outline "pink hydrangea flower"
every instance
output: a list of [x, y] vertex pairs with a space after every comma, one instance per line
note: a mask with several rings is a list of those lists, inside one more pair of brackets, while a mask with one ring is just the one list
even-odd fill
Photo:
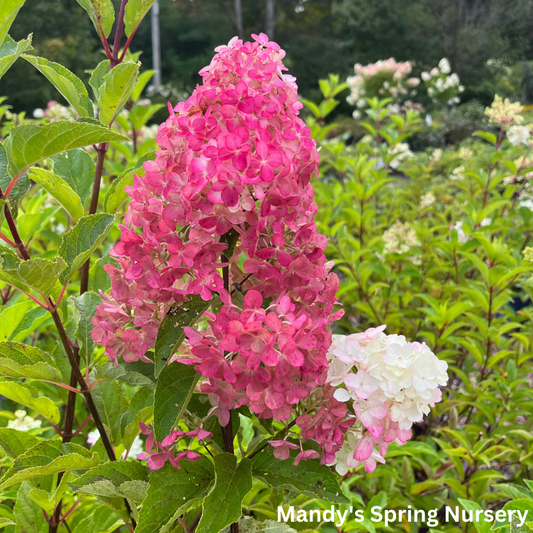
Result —
[[[258, 417], [286, 421], [300, 413], [296, 408], [302, 400], [325, 384], [328, 368], [327, 351], [332, 341], [329, 325], [343, 314], [335, 308], [338, 280], [324, 254], [328, 240], [317, 233], [313, 218], [317, 210], [310, 181], [318, 168], [318, 153], [309, 128], [298, 116], [301, 107], [294, 78], [284, 74], [283, 51], [263, 34], [246, 43], [236, 38], [218, 49], [210, 65], [200, 71], [203, 81], [187, 100], [170, 109], [170, 117], [158, 128], [156, 160], [144, 163], [145, 176], [136, 176], [131, 187], [125, 188], [131, 199], [119, 243], [111, 251], [119, 266], [106, 266], [113, 284], [109, 295], [103, 295], [94, 320], [93, 339], [106, 348], [106, 353], [113, 362], [146, 360], [145, 353], [154, 347], [159, 325], [171, 307], [179, 306], [196, 294], [206, 302], [218, 295], [223, 305], [217, 313], [207, 312], [208, 328], [185, 328], [186, 340], [181, 349], [172, 359], [191, 365], [203, 376], [199, 389], [207, 395], [222, 426], [229, 423], [231, 410], [247, 404]], [[304, 417], [305, 433], [323, 445], [323, 460], [334, 455], [350, 422], [343, 420], [345, 405], [334, 399], [329, 387], [311, 425]], [[154, 468], [178, 459], [167, 452], [168, 436], [151, 458]], [[232, 257], [228, 257], [227, 235], [237, 236], [239, 242]], [[222, 268], [228, 266], [229, 280], [223, 280]], [[235, 297], [235, 292], [243, 290], [245, 299]], [[299, 460], [312, 456], [306, 452]]]

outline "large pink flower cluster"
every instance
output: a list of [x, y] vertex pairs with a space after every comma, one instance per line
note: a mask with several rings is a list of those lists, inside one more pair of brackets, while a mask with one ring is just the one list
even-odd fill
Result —
[[[319, 159], [309, 129], [297, 115], [301, 107], [293, 77], [283, 74], [284, 51], [262, 34], [252, 43], [234, 39], [227, 46], [219, 47], [210, 65], [202, 70], [203, 84], [197, 87], [189, 99], [175, 107], [157, 134], [158, 149], [156, 160], [144, 163], [145, 175], [135, 177], [132, 187], [127, 188], [131, 201], [121, 239], [112, 252], [120, 267], [106, 266], [113, 282], [109, 297], [105, 294], [94, 319], [93, 339], [105, 347], [110, 360], [143, 360], [155, 342], [159, 325], [169, 309], [198, 294], [207, 302], [217, 294], [223, 304], [219, 311], [206, 313], [209, 321], [206, 329], [185, 328], [187, 338], [177, 359], [194, 366], [206, 378], [202, 384], [223, 425], [228, 423], [230, 410], [246, 404], [261, 418], [289, 419], [295, 405], [325, 382], [328, 368], [327, 351], [331, 343], [330, 323], [342, 314], [334, 309], [339, 281], [324, 257], [327, 239], [317, 233], [313, 218], [317, 210], [310, 181]], [[231, 257], [227, 242], [237, 236], [238, 245]], [[334, 453], [336, 447], [328, 444], [328, 454]]]

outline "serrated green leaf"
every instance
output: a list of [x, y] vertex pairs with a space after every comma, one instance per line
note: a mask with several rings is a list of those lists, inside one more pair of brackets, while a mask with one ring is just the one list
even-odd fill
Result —
[[[468, 511], [472, 511], [483, 510], [483, 508], [477, 503], [466, 499], [458, 498], [458, 502], [462, 505], [464, 509]], [[491, 524], [482, 520], [476, 523], [476, 528], [478, 531], [478, 533], [489, 533], [491, 529]]]
[[51, 294], [52, 290], [60, 275], [65, 270], [66, 265], [62, 258], [56, 257], [54, 261], [41, 258], [36, 258], [25, 261], [19, 259], [17, 255], [11, 250], [3, 247], [0, 251], [0, 280], [25, 292], [33, 290], [47, 297]]
[[32, 44], [32, 35], [30, 34], [26, 39], [16, 42], [8, 36], [5, 36], [1, 42], [0, 49], [0, 80], [17, 59], [24, 53], [32, 49], [31, 42]]
[[52, 62], [44, 58], [25, 54], [22, 57], [31, 64], [45, 76], [56, 88], [78, 114], [81, 117], [93, 117], [93, 106], [86, 88], [80, 79], [65, 67], [57, 63]]
[[2, 0], [2, 8], [0, 11], [0, 43], [3, 42], [9, 30], [19, 11], [24, 4], [26, 0]]
[[154, 430], [157, 441], [162, 441], [173, 429], [184, 412], [198, 382], [199, 376], [194, 367], [177, 362], [173, 362], [165, 367], [161, 372], [157, 381], [154, 397]]
[[100, 120], [106, 125], [111, 126], [116, 116], [122, 109], [130, 97], [134, 87], [139, 71], [139, 64], [131, 62], [123, 62], [115, 67], [104, 76], [103, 81], [98, 90], [99, 97], [98, 100], [100, 111]]
[[39, 396], [39, 392], [35, 388], [23, 383], [17, 383], [12, 381], [0, 380], [0, 394], [8, 398], [14, 402], [22, 405], [36, 411], [44, 417], [54, 424], [58, 424], [60, 420], [60, 414], [58, 408], [52, 400], [43, 396]]
[[63, 235], [62, 243], [58, 251], [59, 256], [63, 258], [67, 265], [67, 267], [60, 277], [61, 284], [65, 284], [68, 279], [90, 258], [93, 253], [104, 240], [111, 229], [115, 219], [112, 215], [104, 213], [97, 213], [97, 214], [85, 216], [79, 220], [76, 226]]
[[238, 464], [235, 454], [223, 453], [215, 456], [215, 483], [213, 488], [204, 500], [202, 516], [197, 529], [198, 533], [217, 533], [223, 530], [226, 526], [238, 521], [242, 513], [241, 507], [243, 499], [252, 487], [251, 460], [244, 458]]
[[73, 443], [63, 444], [57, 440], [43, 440], [16, 458], [11, 467], [4, 475], [0, 481], [0, 490], [24, 481], [66, 471], [77, 470], [87, 470], [99, 464], [100, 460], [97, 453], [91, 454], [87, 449]]
[[0, 428], [0, 445], [3, 449], [8, 457], [15, 458], [24, 453], [30, 448], [34, 446], [42, 439], [26, 432], [11, 428]]
[[179, 306], [172, 307], [161, 323], [156, 340], [155, 347], [155, 374], [156, 378], [169, 360], [178, 350], [182, 343], [185, 337], [183, 330], [184, 327], [194, 325], [206, 309], [211, 305], [210, 301], [206, 302], [197, 294]]
[[112, 29], [115, 17], [115, 11], [111, 0], [77, 0], [79, 4], [83, 7], [88, 14], [99, 36], [103, 33], [106, 38], [108, 37]]
[[32, 489], [32, 485], [24, 481], [18, 491], [14, 509], [14, 513], [17, 525], [16, 533], [48, 533], [49, 529], [49, 525], [41, 508], [27, 496]]
[[79, 197], [63, 179], [52, 172], [38, 167], [32, 167], [29, 171], [29, 178], [40, 185], [52, 196], [57, 200], [70, 215], [76, 223], [84, 214], [84, 209]]
[[94, 180], [95, 170], [95, 165], [90, 155], [82, 149], [76, 149], [63, 154], [57, 155], [51, 158], [54, 173], [61, 177], [77, 194], [83, 204], [91, 192]]
[[252, 474], [274, 488], [282, 487], [335, 503], [349, 503], [340, 488], [336, 477], [327, 466], [319, 464], [318, 460], [310, 460], [302, 462], [295, 466], [294, 459], [299, 451], [293, 449], [288, 460], [280, 461], [275, 458], [271, 449], [267, 447], [252, 458]]
[[55, 382], [61, 382], [62, 378], [61, 373], [52, 357], [38, 348], [17, 342], [0, 342], [0, 376], [4, 377], [33, 379], [50, 381]]
[[106, 497], [124, 497], [136, 502], [142, 502], [146, 496], [148, 488], [148, 479], [150, 471], [145, 465], [134, 461], [127, 461], [125, 462], [110, 462], [93, 468], [72, 482], [68, 484], [74, 491], [89, 494]]
[[90, 507], [84, 501], [84, 512], [75, 515], [71, 523], [71, 531], [77, 533], [111, 533], [125, 524], [124, 522], [114, 510], [105, 505], [94, 505]]
[[191, 507], [194, 503], [199, 501], [205, 496], [214, 477], [213, 465], [208, 459], [202, 456], [199, 461], [191, 462], [182, 462], [179, 471], [168, 463], [161, 469], [150, 474], [150, 484], [147, 497], [144, 501], [139, 517], [136, 533], [152, 533], [156, 531], [161, 533], [172, 531], [173, 521], [174, 516], [178, 517]]
[[[94, 374], [94, 379], [99, 380], [120, 380], [134, 386], [141, 386], [151, 389], [155, 388], [155, 384], [153, 380], [145, 374], [137, 371], [128, 369], [127, 364], [122, 364], [117, 367], [112, 363], [107, 363], [96, 368]], [[148, 367], [153, 366], [149, 363], [141, 363]]]
[[77, 327], [75, 335], [79, 342], [79, 353], [82, 358], [86, 359], [87, 364], [93, 351], [93, 342], [91, 334], [93, 328], [92, 319], [96, 314], [96, 306], [101, 303], [101, 299], [99, 295], [89, 291], [78, 297], [70, 297], [69, 301], [73, 310], [76, 314], [76, 319]]
[[122, 388], [118, 382], [114, 381], [99, 382], [93, 389], [92, 393], [94, 401], [104, 424], [109, 428], [108, 434], [113, 444], [117, 446], [120, 442], [121, 430], [121, 422], [122, 418], [129, 406], [129, 402]]
[[129, 140], [125, 137], [113, 131], [94, 120], [86, 119], [80, 119], [76, 121], [55, 121], [41, 127], [32, 124], [13, 127], [8, 137], [4, 142], [4, 146], [8, 160], [8, 169], [11, 176], [15, 177], [40, 161], [66, 151], [85, 146], [104, 142]]
[[156, 0], [129, 0], [126, 6], [124, 19], [125, 25], [125, 34], [129, 37], [133, 34]]

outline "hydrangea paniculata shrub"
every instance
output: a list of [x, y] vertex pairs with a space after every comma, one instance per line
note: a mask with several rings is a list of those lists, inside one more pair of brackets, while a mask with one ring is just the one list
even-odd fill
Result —
[[[218, 49], [210, 65], [200, 72], [203, 80], [187, 101], [169, 109], [170, 117], [159, 127], [157, 158], [144, 164], [145, 176], [137, 176], [127, 191], [131, 200], [120, 240], [112, 252], [120, 267], [106, 266], [113, 284], [109, 295], [103, 294], [94, 322], [93, 339], [105, 347], [109, 360], [142, 361], [151, 364], [145, 353], [154, 347], [159, 327], [166, 314], [194, 297], [212, 303], [202, 326], [184, 328], [186, 338], [174, 360], [193, 366], [202, 377], [199, 387], [208, 397], [222, 427], [229, 423], [231, 410], [247, 405], [259, 418], [296, 422], [301, 434], [288, 433], [283, 441], [270, 441], [278, 458], [288, 458], [291, 448], [301, 449], [294, 462], [321, 456], [321, 463], [332, 464], [344, 445], [346, 432], [356, 421], [344, 400], [335, 398], [335, 386], [328, 384], [328, 350], [333, 340], [329, 325], [343, 314], [336, 308], [338, 281], [325, 257], [326, 238], [317, 233], [314, 218], [317, 209], [310, 180], [318, 167], [318, 154], [309, 129], [297, 115], [301, 107], [294, 78], [284, 73], [284, 51], [262, 34], [247, 44], [236, 38]], [[196, 451], [176, 452], [175, 441], [185, 437], [207, 438], [209, 434], [200, 427], [188, 433], [176, 430], [158, 444], [150, 428], [142, 427], [148, 437], [146, 458], [151, 468], [161, 468], [167, 459], [178, 468], [180, 458], [197, 459]], [[315, 440], [322, 451], [304, 449], [299, 438]]]

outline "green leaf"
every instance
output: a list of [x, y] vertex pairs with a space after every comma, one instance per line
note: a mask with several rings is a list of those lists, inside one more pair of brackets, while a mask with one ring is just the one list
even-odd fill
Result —
[[97, 102], [99, 99], [99, 90], [102, 85], [104, 81], [105, 76], [110, 72], [110, 60], [104, 60], [98, 64], [96, 68], [91, 72], [91, 76], [89, 80], [89, 84], [92, 88], [95, 99]]
[[8, 36], [5, 36], [1, 45], [0, 46], [0, 80], [17, 59], [24, 53], [32, 49], [31, 42], [32, 44], [32, 35], [30, 34], [26, 39], [16, 42]]
[[0, 280], [21, 290], [27, 293], [31, 289], [47, 297], [51, 294], [53, 288], [59, 277], [60, 273], [64, 271], [66, 267], [65, 263], [60, 257], [56, 257], [54, 261], [41, 258], [36, 258], [25, 261], [21, 260], [12, 250], [2, 247], [0, 250]]
[[198, 533], [217, 533], [223, 530], [226, 526], [238, 521], [242, 513], [242, 501], [252, 487], [251, 460], [244, 458], [237, 465], [237, 459], [234, 454], [224, 453], [215, 456], [215, 485], [203, 502], [203, 513], [197, 529]]
[[137, 28], [156, 0], [130, 0], [126, 5], [124, 21], [125, 23], [125, 33], [129, 38], [137, 29]]
[[76, 149], [66, 153], [57, 155], [51, 158], [54, 173], [62, 178], [77, 194], [83, 204], [87, 198], [91, 193], [95, 172], [95, 165], [90, 155], [85, 151], [81, 149]]
[[68, 484], [74, 491], [104, 497], [123, 497], [139, 503], [143, 501], [146, 496], [148, 488], [148, 478], [150, 470], [142, 464], [134, 461], [121, 461], [117, 462], [110, 462], [93, 468], [72, 482]]
[[131, 96], [131, 100], [134, 102], [138, 101], [144, 89], [152, 77], [157, 71], [155, 70], [146, 70], [139, 74], [138, 78]]
[[173, 362], [165, 367], [159, 376], [156, 385], [154, 400], [154, 429], [157, 442], [161, 441], [173, 430], [182, 414], [184, 412], [198, 382], [199, 376], [194, 367], [176, 362]]
[[150, 484], [147, 497], [144, 501], [139, 517], [136, 533], [152, 533], [156, 531], [160, 533], [170, 532], [173, 525], [173, 517], [178, 517], [194, 504], [205, 496], [214, 477], [213, 464], [203, 455], [199, 461], [189, 462], [183, 461], [179, 470], [168, 463], [161, 469], [150, 474]]
[[116, 446], [120, 443], [121, 429], [121, 422], [122, 418], [129, 406], [129, 401], [125, 394], [123, 389], [117, 381], [105, 381], [97, 384], [93, 389], [93, 398], [103, 422], [110, 430], [108, 434], [113, 444]]
[[12, 525], [16, 525], [16, 522], [13, 521], [8, 518], [4, 517], [0, 517], [0, 528], [4, 528], [4, 527]]
[[98, 101], [100, 109], [100, 121], [106, 125], [111, 126], [116, 116], [121, 110], [131, 96], [139, 71], [139, 64], [131, 62], [123, 62], [115, 67], [103, 77], [103, 81], [98, 90], [99, 96]]
[[31, 434], [12, 428], [0, 428], [0, 445], [3, 449], [8, 457], [13, 458], [13, 459], [26, 452], [30, 448], [36, 445], [41, 439]]
[[[26, 172], [19, 179], [11, 191], [9, 198], [9, 205], [14, 218], [17, 218], [18, 207], [23, 198], [31, 188], [31, 184]], [[7, 170], [8, 164], [7, 156], [3, 144], [0, 144], [0, 188], [5, 192], [11, 181], [11, 178]], [[0, 209], [0, 226], [2, 225], [4, 218], [4, 210]]]
[[104, 213], [99, 213], [86, 216], [79, 220], [76, 226], [64, 234], [61, 246], [58, 250], [59, 256], [63, 258], [67, 265], [66, 269], [62, 274], [60, 278], [61, 283], [65, 284], [70, 277], [86, 262], [105, 239], [111, 229], [114, 222], [114, 216]]
[[293, 449], [290, 456], [287, 460], [281, 461], [275, 458], [271, 449], [267, 447], [252, 458], [252, 474], [274, 488], [282, 487], [335, 503], [349, 503], [338, 484], [336, 477], [327, 466], [319, 464], [318, 460], [303, 461], [295, 467], [293, 463], [298, 451]]
[[[147, 376], [146, 373], [128, 368], [135, 363], [123, 363], [116, 367], [113, 363], [109, 362], [96, 368], [94, 372], [94, 379], [99, 380], [119, 380], [134, 386], [141, 386], [151, 389], [155, 388], [155, 384], [152, 378]], [[154, 366], [148, 363], [139, 362], [139, 364], [149, 369]]]
[[61, 373], [52, 357], [38, 348], [17, 342], [0, 342], [0, 375], [3, 377], [35, 379], [56, 382], [61, 382], [62, 378]]
[[75, 335], [79, 342], [79, 352], [80, 356], [88, 361], [93, 351], [93, 342], [91, 334], [93, 328], [92, 319], [96, 314], [96, 306], [102, 301], [98, 294], [89, 291], [78, 297], [70, 297], [69, 300], [72, 308], [76, 315], [75, 319], [77, 324]]
[[158, 377], [160, 372], [173, 355], [178, 351], [185, 337], [183, 330], [184, 327], [194, 325], [198, 319], [202, 316], [204, 311], [210, 306], [211, 301], [205, 302], [199, 295], [195, 295], [186, 302], [180, 305], [171, 308], [161, 323], [156, 340], [155, 347], [155, 376]]
[[4, 143], [9, 165], [9, 172], [13, 178], [42, 160], [66, 151], [85, 146], [104, 142], [129, 140], [126, 137], [113, 131], [96, 121], [89, 119], [80, 119], [76, 121], [55, 121], [41, 127], [32, 124], [13, 127]]
[[[15, 304], [5, 308], [0, 314], [0, 323], [2, 326], [0, 333], [0, 341], [11, 340], [23, 340], [19, 336], [23, 336], [25, 332], [31, 332], [33, 327], [34, 321], [48, 314], [47, 310], [40, 307], [36, 307], [33, 301], [27, 300], [20, 303]], [[36, 316], [33, 312], [34, 310], [40, 313]], [[25, 321], [30, 314], [28, 322]]]
[[12, 466], [4, 475], [0, 481], [0, 490], [21, 482], [42, 477], [64, 471], [79, 470], [87, 470], [97, 465], [100, 461], [97, 453], [92, 454], [85, 448], [74, 443], [63, 444], [58, 440], [43, 440], [15, 459]]
[[70, 525], [72, 533], [110, 533], [124, 525], [124, 521], [119, 516], [116, 512], [105, 505], [94, 505], [90, 508], [84, 501], [84, 512], [79, 513], [74, 516]]
[[52, 172], [38, 167], [32, 167], [29, 171], [29, 178], [39, 184], [52, 196], [59, 202], [70, 215], [76, 223], [84, 214], [84, 209], [79, 197], [63, 179]]
[[29, 62], [47, 78], [56, 88], [78, 114], [81, 117], [93, 117], [93, 106], [88, 94], [86, 87], [80, 79], [65, 67], [57, 63], [52, 62], [44, 58], [25, 54], [23, 58]]
[[104, 210], [109, 213], [117, 213], [122, 204], [129, 198], [128, 194], [123, 190], [127, 186], [131, 186], [134, 178], [134, 174], [140, 175], [144, 175], [144, 171], [142, 168], [141, 171], [132, 169], [133, 170], [126, 170], [113, 181], [106, 194], [104, 202]]
[[101, 36], [103, 34], [107, 39], [112, 29], [115, 17], [115, 11], [111, 0], [77, 0], [80, 5], [86, 10], [97, 32]]
[[19, 11], [24, 4], [26, 0], [2, 0], [2, 8], [0, 12], [0, 42], [3, 42], [9, 30]]
[[32, 489], [32, 485], [24, 481], [18, 491], [14, 509], [14, 513], [17, 525], [16, 533], [48, 533], [49, 527], [42, 509], [32, 500], [27, 496]]
[[154, 114], [164, 107], [162, 104], [154, 104], [152, 105], [133, 105], [129, 113], [128, 118], [134, 128], [137, 132], [141, 131], [141, 130]]
[[60, 420], [60, 414], [58, 408], [52, 400], [43, 396], [39, 396], [39, 392], [33, 387], [26, 384], [18, 383], [12, 381], [0, 380], [0, 394], [8, 398], [14, 402], [23, 405], [28, 408], [36, 411], [52, 423], [57, 425]]
[[[462, 505], [465, 510], [470, 511], [475, 511], [484, 509], [477, 503], [466, 499], [458, 498], [458, 502]], [[491, 529], [491, 524], [482, 520], [475, 523], [478, 533], [489, 533]]]

